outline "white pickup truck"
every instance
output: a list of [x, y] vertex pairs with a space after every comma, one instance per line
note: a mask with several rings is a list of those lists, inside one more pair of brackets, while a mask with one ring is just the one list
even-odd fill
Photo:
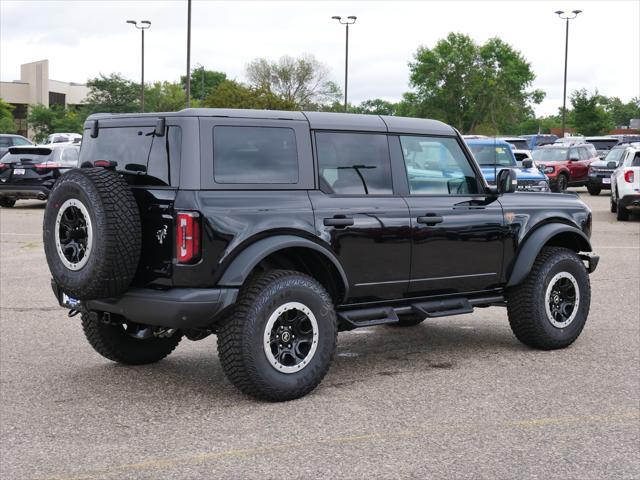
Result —
[[612, 191], [611, 198], [611, 212], [617, 213], [617, 220], [624, 221], [628, 220], [630, 213], [640, 213], [640, 143], [632, 143], [627, 147], [617, 163], [616, 167], [611, 176]]

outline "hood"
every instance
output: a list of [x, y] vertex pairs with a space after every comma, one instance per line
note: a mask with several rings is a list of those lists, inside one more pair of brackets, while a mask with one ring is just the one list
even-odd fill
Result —
[[[523, 180], [546, 180], [547, 177], [536, 167], [528, 168], [520, 168], [512, 167], [511, 169], [515, 171], [518, 179]], [[495, 181], [495, 174], [501, 170], [501, 166], [494, 170], [493, 166], [484, 165], [486, 166], [481, 166], [481, 170], [487, 182]]]

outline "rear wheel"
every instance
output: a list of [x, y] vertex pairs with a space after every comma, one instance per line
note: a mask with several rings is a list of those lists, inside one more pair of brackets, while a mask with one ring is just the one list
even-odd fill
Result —
[[629, 211], [625, 208], [617, 204], [616, 209], [616, 217], [618, 221], [625, 221], [629, 220]]
[[613, 190], [612, 193], [610, 197], [610, 210], [612, 213], [616, 213], [617, 211], [617, 204], [613, 196]]
[[523, 343], [531, 347], [544, 350], [549, 350], [567, 347], [577, 339], [585, 325], [590, 307], [590, 283], [586, 268], [575, 252], [561, 247], [544, 247], [537, 257], [530, 273], [523, 282], [507, 291], [507, 307], [510, 326], [516, 337]]
[[114, 321], [104, 322], [97, 313], [92, 312], [88, 314], [82, 314], [82, 325], [85, 336], [95, 351], [104, 357], [115, 362], [131, 365], [149, 364], [161, 360], [170, 354], [180, 342], [182, 336], [180, 332], [165, 330], [161, 333], [154, 331], [154, 327], [130, 323], [125, 321]]
[[224, 371], [229, 380], [243, 392], [257, 398], [272, 401], [285, 401], [301, 397], [312, 391], [320, 382], [327, 372], [334, 355], [337, 341], [337, 329], [336, 316], [331, 298], [325, 290], [315, 279], [295, 271], [273, 270], [255, 278], [242, 290], [234, 312], [218, 331], [218, 355]]
[[16, 203], [16, 199], [12, 198], [4, 197], [0, 199], [0, 207], [9, 208], [13, 207]]
[[595, 196], [599, 195], [601, 193], [601, 189], [602, 188], [589, 185], [587, 185], [587, 189], [590, 195]]

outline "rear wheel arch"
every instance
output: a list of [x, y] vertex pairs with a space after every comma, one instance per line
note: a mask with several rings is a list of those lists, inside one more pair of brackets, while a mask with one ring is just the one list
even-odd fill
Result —
[[558, 223], [554, 223], [541, 226], [533, 232], [524, 240], [508, 278], [506, 287], [512, 287], [522, 282], [530, 272], [538, 255], [544, 247], [562, 247], [570, 249], [577, 253], [582, 252], [591, 252], [592, 248], [589, 239], [582, 231], [575, 227], [569, 225]]
[[308, 275], [316, 279], [329, 293], [337, 304], [347, 298], [348, 290], [348, 283], [347, 276], [337, 258], [327, 249], [311, 240], [293, 235], [279, 235], [260, 240], [248, 246], [234, 258], [225, 270], [218, 283], [222, 286], [240, 287], [249, 279], [259, 273], [272, 269], [283, 269], [297, 271]]

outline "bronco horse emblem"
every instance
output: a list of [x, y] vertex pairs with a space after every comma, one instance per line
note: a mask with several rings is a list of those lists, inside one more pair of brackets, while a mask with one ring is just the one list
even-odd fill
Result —
[[162, 245], [167, 235], [168, 229], [167, 225], [164, 225], [162, 229], [157, 230], [156, 235], [156, 237], [160, 245], [161, 244]]

